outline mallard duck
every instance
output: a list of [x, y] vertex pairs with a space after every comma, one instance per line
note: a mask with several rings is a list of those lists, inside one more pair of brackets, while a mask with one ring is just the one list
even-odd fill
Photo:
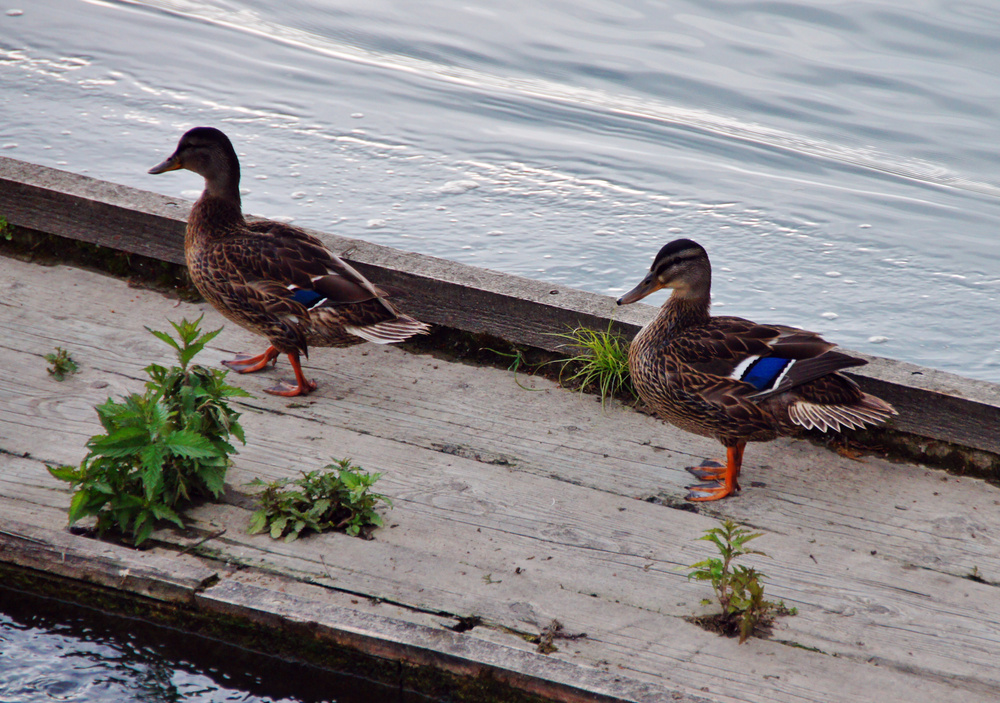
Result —
[[228, 319], [268, 339], [270, 346], [258, 356], [241, 354], [223, 364], [240, 374], [261, 370], [283, 353], [287, 355], [295, 375], [295, 384], [283, 380], [265, 392], [283, 396], [295, 396], [313, 391], [317, 385], [305, 378], [300, 365], [300, 356], [308, 356], [309, 346], [343, 347], [368, 341], [381, 344], [398, 342], [429, 330], [429, 326], [397, 311], [386, 298], [386, 293], [325, 247], [321, 240], [294, 226], [267, 220], [246, 221], [241, 209], [239, 159], [228, 137], [217, 128], [197, 127], [183, 134], [173, 154], [149, 171], [152, 175], [180, 169], [189, 169], [205, 178], [205, 189], [191, 210], [186, 230], [185, 256], [190, 275], [198, 291]]
[[711, 266], [705, 248], [688, 239], [679, 239], [662, 247], [643, 281], [617, 301], [619, 305], [634, 303], [662, 288], [673, 289], [654, 320], [641, 330], [629, 347], [629, 366], [633, 383], [643, 401], [657, 416], [688, 432], [715, 438], [727, 448], [727, 465], [710, 463], [686, 469], [704, 483], [689, 486], [688, 501], [710, 501], [724, 498], [740, 488], [738, 482], [745, 444], [754, 441], [767, 441], [807, 429], [833, 431], [879, 424], [897, 413], [891, 405], [863, 391], [839, 370], [866, 364], [865, 360], [832, 350], [835, 345], [808, 331], [780, 325], [764, 325], [736, 317], [710, 315]]

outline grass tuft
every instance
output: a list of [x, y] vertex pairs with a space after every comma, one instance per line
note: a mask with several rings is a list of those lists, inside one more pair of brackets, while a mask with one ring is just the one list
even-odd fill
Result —
[[578, 386], [581, 392], [596, 390], [600, 393], [603, 408], [609, 397], [624, 395], [634, 400], [637, 396], [632, 384], [628, 364], [628, 342], [612, 332], [610, 322], [608, 329], [604, 331], [581, 327], [554, 336], [567, 340], [564, 346], [576, 349], [579, 353], [563, 361], [559, 376], [559, 381]]

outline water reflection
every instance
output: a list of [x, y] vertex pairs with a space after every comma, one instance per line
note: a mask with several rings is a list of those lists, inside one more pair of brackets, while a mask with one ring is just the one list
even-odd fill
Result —
[[249, 212], [398, 247], [615, 296], [642, 272], [662, 244], [680, 234], [704, 243], [717, 269], [731, 269], [713, 288], [726, 313], [810, 328], [847, 347], [1000, 382], [1000, 338], [981, 326], [1000, 315], [999, 154], [1000, 59], [994, 49], [1000, 14], [988, 0], [915, 6], [871, 0], [845, 4], [761, 3], [754, 0], [595, 0], [582, 6], [557, 0], [382, 2], [219, 0], [38, 0], [17, 17], [0, 16], [0, 78], [13, 96], [0, 136], [4, 154], [190, 199], [202, 185], [194, 175], [167, 184], [144, 173], [186, 128], [199, 124], [220, 125], [233, 139], [244, 165], [244, 204]]
[[90, 703], [218, 703], [224, 701], [256, 703], [429, 703], [427, 699], [312, 667], [271, 658], [213, 640], [0, 587], [0, 699], [6, 703], [38, 703], [42, 701], [78, 701]]

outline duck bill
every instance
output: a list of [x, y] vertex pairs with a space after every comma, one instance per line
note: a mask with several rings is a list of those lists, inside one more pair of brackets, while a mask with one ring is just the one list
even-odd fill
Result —
[[148, 173], [153, 174], [159, 174], [183, 168], [182, 164], [176, 153], [175, 153], [159, 164], [148, 170]]
[[634, 288], [622, 296], [617, 301], [617, 305], [625, 305], [637, 302], [661, 288], [658, 279], [651, 272]]

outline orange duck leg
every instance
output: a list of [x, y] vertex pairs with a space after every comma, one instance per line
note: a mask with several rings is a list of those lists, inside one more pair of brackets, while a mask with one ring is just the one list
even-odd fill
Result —
[[[263, 389], [268, 393], [288, 397], [308, 394], [317, 388], [316, 384], [306, 379], [302, 371], [298, 352], [288, 353], [289, 360], [295, 374], [296, 380], [295, 385], [285, 380], [279, 381], [274, 387]], [[274, 346], [270, 346], [261, 354], [254, 356], [239, 354], [232, 360], [221, 362], [228, 368], [239, 373], [252, 373], [264, 369], [268, 363], [275, 364], [280, 353]]]
[[695, 502], [704, 502], [718, 500], [740, 490], [738, 479], [741, 468], [745, 442], [741, 442], [737, 445], [727, 447], [727, 465], [706, 465], [686, 469], [696, 477], [707, 482], [688, 486], [689, 492], [685, 499]]
[[284, 380], [280, 381], [273, 387], [264, 389], [266, 393], [287, 397], [294, 397], [300, 395], [305, 395], [313, 391], [317, 388], [316, 384], [306, 379], [302, 371], [299, 360], [299, 354], [296, 352], [289, 352], [288, 357], [296, 378], [296, 384], [294, 385]]
[[250, 373], [258, 371], [266, 367], [269, 362], [275, 364], [279, 355], [279, 351], [273, 346], [270, 346], [261, 354], [254, 356], [243, 354], [237, 354], [234, 359], [221, 362], [228, 368], [239, 373]]

